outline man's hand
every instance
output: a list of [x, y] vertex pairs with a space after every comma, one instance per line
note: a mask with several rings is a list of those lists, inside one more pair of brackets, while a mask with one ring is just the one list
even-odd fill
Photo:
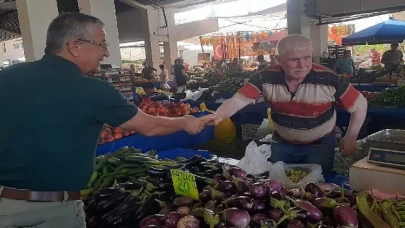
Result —
[[193, 116], [186, 116], [184, 117], [186, 122], [185, 125], [184, 130], [188, 133], [192, 135], [195, 135], [201, 132], [205, 126], [205, 123], [202, 118], [196, 118]]
[[341, 140], [340, 144], [340, 148], [339, 146], [341, 153], [342, 151], [343, 156], [347, 157], [355, 153], [357, 148], [357, 142], [356, 138], [350, 137], [345, 137]]
[[211, 114], [203, 117], [201, 118], [205, 123], [205, 125], [212, 125], [216, 126], [220, 124], [223, 120], [224, 118], [220, 115], [216, 113], [215, 114]]

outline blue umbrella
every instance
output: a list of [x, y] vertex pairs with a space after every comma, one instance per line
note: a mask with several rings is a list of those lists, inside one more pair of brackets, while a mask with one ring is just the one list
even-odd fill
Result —
[[405, 21], [393, 20], [391, 19], [386, 21], [365, 29], [363, 30], [343, 38], [342, 41], [343, 45], [351, 45], [378, 44], [391, 43], [396, 42], [401, 43], [405, 38]]

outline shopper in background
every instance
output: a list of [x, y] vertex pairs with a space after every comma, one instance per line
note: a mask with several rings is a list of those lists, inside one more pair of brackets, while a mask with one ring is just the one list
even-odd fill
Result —
[[343, 74], [354, 75], [356, 70], [356, 67], [354, 62], [352, 58], [351, 57], [351, 51], [349, 50], [345, 50], [344, 53], [343, 58], [341, 58], [337, 60], [333, 70], [339, 74]]
[[82, 201], [80, 201], [80, 190], [85, 189], [93, 172], [95, 153], [98, 137], [104, 123], [114, 126], [134, 130], [141, 134], [149, 136], [170, 134], [177, 131], [184, 130], [191, 134], [196, 134], [204, 128], [205, 120], [209, 121], [209, 117], [202, 119], [192, 117], [172, 118], [149, 116], [130, 103], [109, 83], [85, 75], [98, 70], [101, 61], [110, 55], [103, 22], [94, 17], [79, 13], [63, 13], [51, 22], [47, 34], [45, 55], [41, 60], [30, 63], [21, 63], [10, 67], [0, 72], [0, 104], [2, 108], [0, 122], [0, 227], [34, 227], [85, 228], [85, 218]]
[[170, 85], [169, 87], [168, 82], [169, 78], [168, 71], [165, 66], [166, 65], [163, 64], [159, 65], [160, 70], [161, 68], [161, 72], [159, 76], [160, 78], [160, 85], [161, 89], [166, 91], [170, 90]]
[[260, 71], [264, 69], [269, 66], [269, 63], [265, 60], [263, 55], [259, 55], [258, 57], [259, 67], [258, 65], [258, 70]]
[[148, 65], [148, 63], [144, 62], [143, 65], [144, 67], [141, 72], [143, 77], [146, 79], [150, 80], [154, 78], [155, 74], [155, 72], [158, 70], [154, 68], [153, 67]]
[[392, 73], [396, 72], [400, 70], [399, 68], [400, 66], [403, 62], [403, 55], [402, 51], [398, 50], [399, 44], [397, 43], [392, 43], [391, 46], [391, 50], [386, 51], [383, 55], [381, 61], [382, 64], [383, 62], [385, 69], [385, 71], [388, 73]]
[[335, 138], [334, 129], [336, 122], [336, 106], [339, 106], [352, 114], [346, 135], [341, 141], [341, 150], [345, 156], [356, 152], [356, 143], [359, 132], [364, 122], [367, 110], [367, 101], [348, 81], [329, 70], [312, 62], [313, 51], [311, 41], [302, 35], [290, 35], [280, 40], [277, 46], [279, 65], [267, 68], [263, 71], [256, 74], [230, 99], [223, 103], [217, 110], [215, 125], [219, 124], [222, 120], [233, 115], [239, 110], [256, 100], [261, 94], [271, 107], [271, 115], [274, 125], [271, 162], [282, 161], [288, 163], [313, 163], [321, 165], [324, 173], [330, 172], [333, 166], [335, 147]]
[[184, 65], [184, 60], [182, 59], [177, 59], [177, 65], [174, 66], [174, 80], [176, 84], [177, 88], [177, 93], [182, 93], [186, 90], [186, 86], [188, 75], [187, 77], [186, 71]]
[[239, 59], [237, 58], [233, 58], [232, 62], [231, 62], [227, 64], [229, 72], [242, 72], [243, 70], [243, 66], [239, 63]]

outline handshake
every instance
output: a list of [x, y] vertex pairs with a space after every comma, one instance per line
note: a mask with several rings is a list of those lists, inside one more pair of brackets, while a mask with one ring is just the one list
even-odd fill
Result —
[[199, 133], [207, 126], [217, 126], [224, 118], [218, 114], [211, 114], [200, 118], [198, 118], [191, 116], [187, 116], [185, 117], [185, 121], [186, 121], [184, 130], [188, 133], [192, 135], [195, 135]]

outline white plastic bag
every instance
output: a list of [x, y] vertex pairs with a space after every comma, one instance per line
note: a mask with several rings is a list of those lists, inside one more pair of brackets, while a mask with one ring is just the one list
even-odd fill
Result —
[[268, 134], [272, 133], [269, 128], [268, 125], [269, 125], [268, 122], [270, 122], [266, 119], [263, 119], [263, 120], [256, 133], [255, 138], [256, 139], [262, 139], [268, 135]]
[[[322, 173], [322, 169], [320, 165], [316, 164], [287, 164], [280, 161], [270, 165], [269, 172], [269, 178], [279, 181], [284, 187], [289, 188], [297, 188], [301, 187], [303, 188], [309, 183], [314, 183], [325, 182]], [[302, 170], [309, 173], [303, 179], [296, 183], [292, 181], [285, 175], [285, 170], [290, 169]]]
[[259, 148], [257, 145], [253, 140], [246, 148], [245, 152], [245, 156], [238, 162], [236, 166], [237, 166], [242, 169], [243, 169], [248, 173], [254, 175], [262, 174], [268, 171], [269, 171], [269, 165], [267, 161], [267, 159], [271, 156], [271, 152], [270, 145], [261, 145]]

